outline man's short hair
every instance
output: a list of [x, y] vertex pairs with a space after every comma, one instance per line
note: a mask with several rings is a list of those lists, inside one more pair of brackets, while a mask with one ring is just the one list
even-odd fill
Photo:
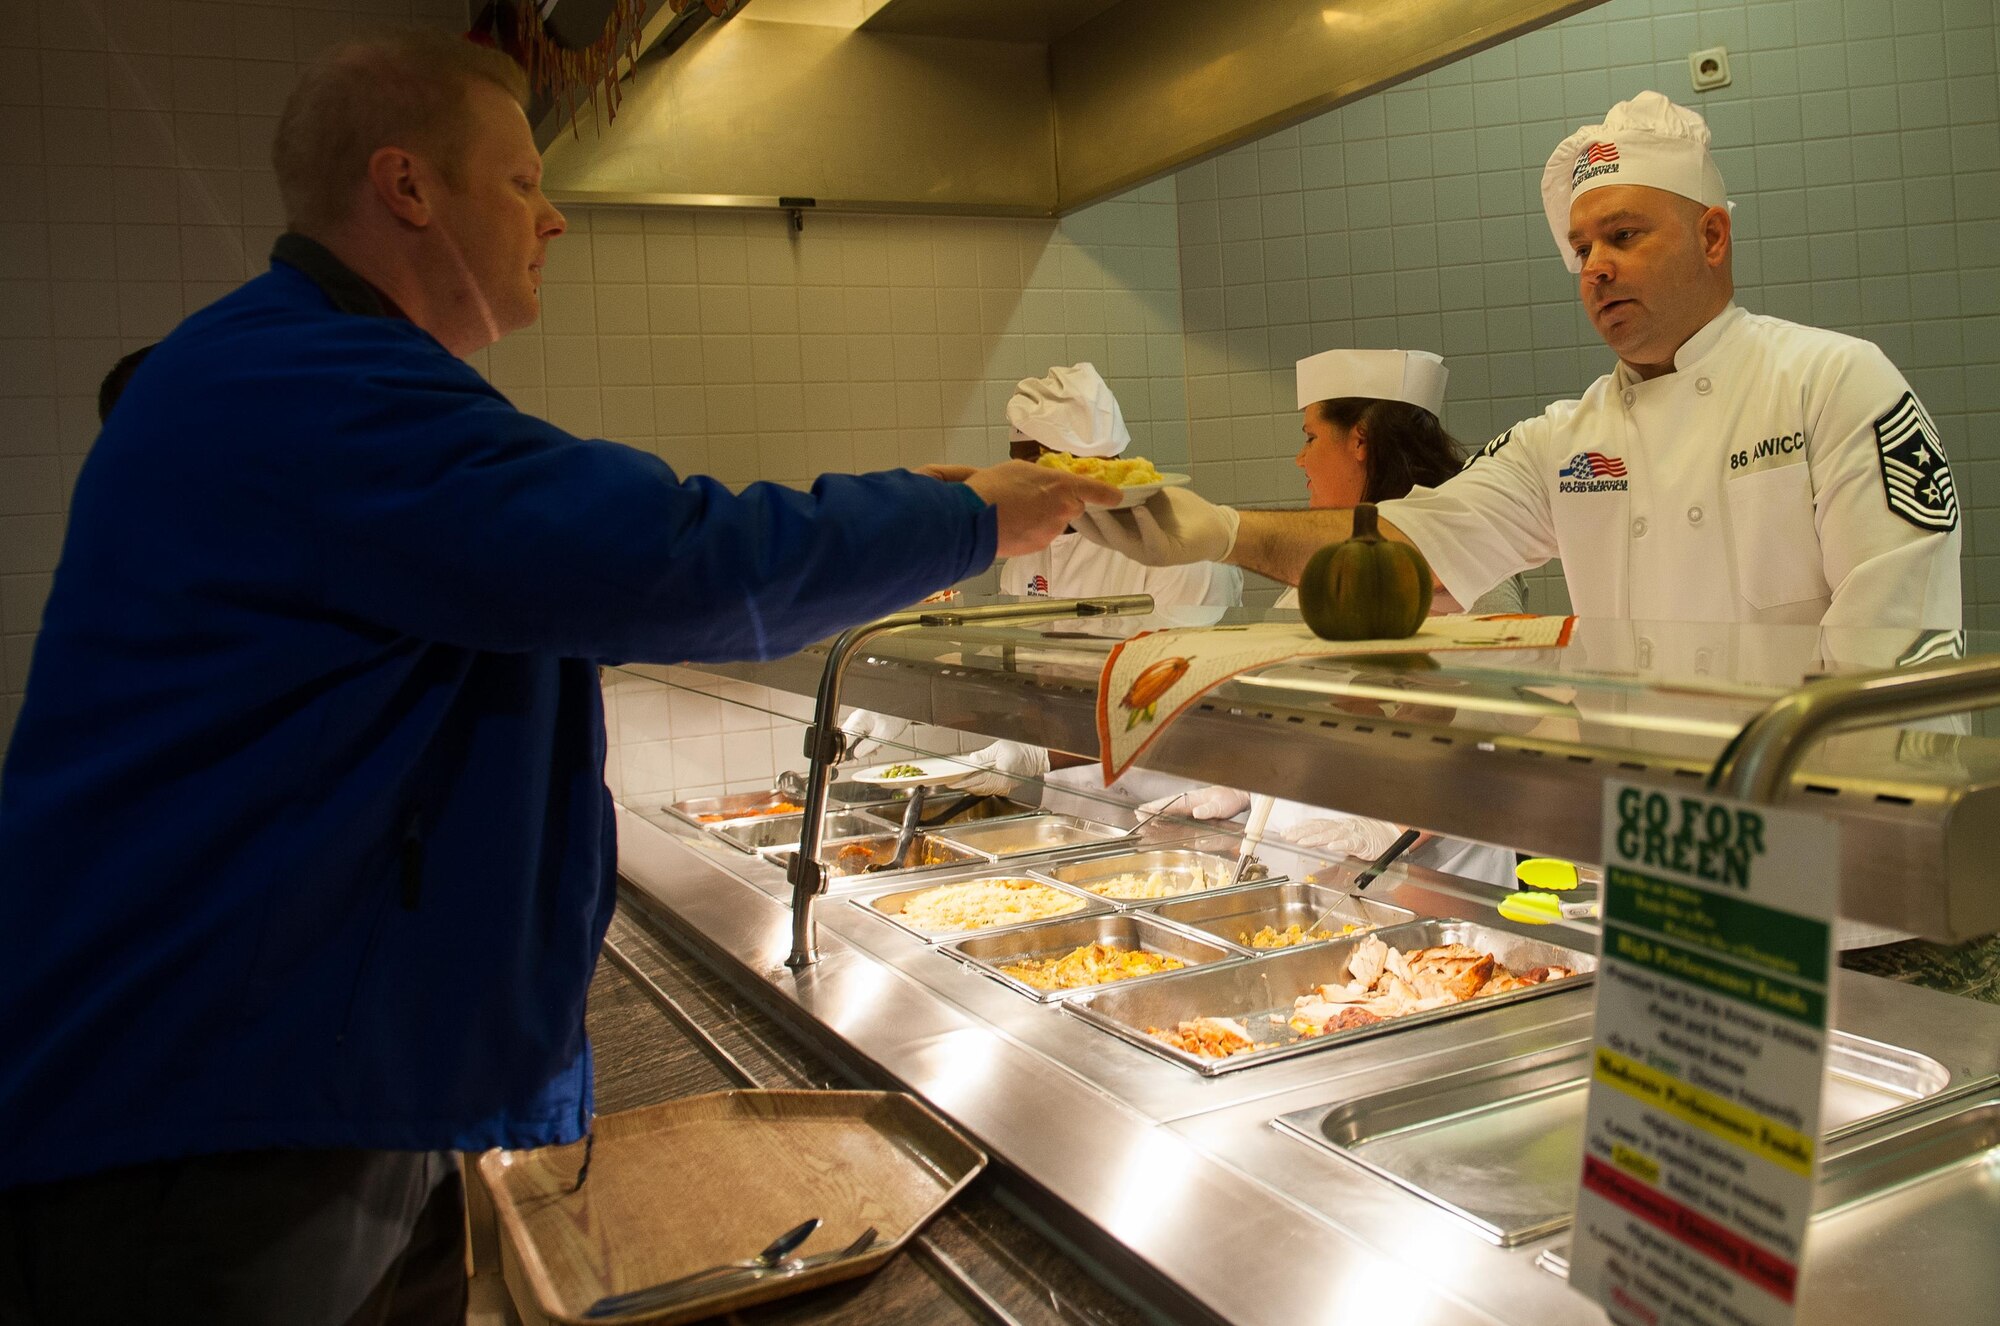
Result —
[[479, 81], [499, 87], [518, 103], [526, 103], [527, 82], [519, 66], [501, 52], [444, 32], [412, 29], [346, 42], [326, 50], [305, 67], [282, 112], [271, 151], [278, 185], [291, 227], [309, 234], [340, 224], [350, 212], [374, 152], [394, 145], [426, 155], [453, 184], [472, 121], [467, 111], [470, 88]]

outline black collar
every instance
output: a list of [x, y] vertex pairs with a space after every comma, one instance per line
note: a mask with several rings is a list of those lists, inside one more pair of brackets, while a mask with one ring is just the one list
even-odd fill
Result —
[[358, 275], [321, 243], [296, 232], [284, 232], [274, 242], [271, 258], [295, 268], [315, 283], [338, 310], [357, 315], [383, 317], [406, 317], [393, 301]]

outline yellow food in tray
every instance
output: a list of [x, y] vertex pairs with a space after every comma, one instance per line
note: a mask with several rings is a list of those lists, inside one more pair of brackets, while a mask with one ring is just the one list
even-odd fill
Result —
[[1038, 465], [1084, 476], [1122, 487], [1161, 482], [1162, 476], [1149, 459], [1142, 457], [1126, 457], [1106, 458], [1073, 456], [1062, 452], [1050, 451], [1038, 458]]
[[1302, 925], [1294, 923], [1281, 930], [1267, 924], [1254, 933], [1240, 932], [1238, 942], [1254, 949], [1271, 950], [1286, 948], [1309, 942], [1322, 942], [1357, 932], [1363, 927], [1354, 923], [1345, 923], [1337, 933], [1321, 927], [1307, 933]]
[[1242, 1023], [1233, 1019], [1213, 1017], [1202, 1017], [1180, 1022], [1170, 1029], [1147, 1027], [1147, 1034], [1184, 1053], [1206, 1058], [1221, 1058], [1257, 1048], [1256, 1043]]
[[1063, 990], [1083, 988], [1181, 969], [1185, 964], [1178, 959], [1145, 950], [1129, 950], [1101, 943], [1092, 943], [1077, 948], [1059, 957], [1025, 959], [999, 967], [1000, 972], [1039, 990]]
[[1128, 872], [1085, 883], [1081, 886], [1103, 897], [1121, 900], [1147, 900], [1171, 897], [1216, 886], [1226, 882], [1225, 872], [1199, 872], [1181, 869]]
[[967, 931], [1055, 917], [1083, 908], [1083, 899], [1029, 879], [1000, 878], [937, 886], [912, 898], [903, 906], [902, 919], [908, 924], [929, 932]]

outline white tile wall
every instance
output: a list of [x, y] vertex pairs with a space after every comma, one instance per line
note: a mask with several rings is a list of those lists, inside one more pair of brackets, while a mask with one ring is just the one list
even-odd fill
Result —
[[[1552, 146], [1620, 98], [1652, 86], [1709, 118], [1722, 171], [1736, 201], [1738, 298], [1746, 307], [1876, 340], [1906, 373], [1943, 429], [1967, 510], [1967, 625], [2000, 629], [2000, 19], [1993, 0], [1613, 0], [1552, 26], [1178, 173], [1193, 471], [1205, 493], [1257, 504], [1302, 505], [1291, 365], [1306, 352], [1343, 346], [1426, 348], [1446, 355], [1452, 371], [1444, 422], [1475, 447], [1552, 400], [1576, 395], [1613, 361], [1584, 318], [1541, 215], [1535, 180]], [[1691, 91], [1686, 55], [1714, 44], [1729, 48], [1734, 84], [1711, 94]], [[1554, 610], [1566, 603], [1558, 570], [1531, 577], [1531, 604]]]

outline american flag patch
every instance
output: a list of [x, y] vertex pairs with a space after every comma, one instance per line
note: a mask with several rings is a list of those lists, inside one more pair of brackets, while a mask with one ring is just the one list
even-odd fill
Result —
[[1582, 480], [1626, 477], [1626, 468], [1621, 458], [1608, 457], [1595, 451], [1575, 454], [1559, 471], [1560, 477]]
[[1615, 144], [1594, 142], [1587, 147], [1582, 159], [1587, 164], [1596, 164], [1600, 162], [1618, 160], [1618, 154]]
[[1572, 174], [1572, 186], [1580, 184], [1585, 178], [1614, 172], [1618, 169], [1619, 155], [1614, 142], [1592, 142], [1578, 155]]
[[1895, 407], [1875, 422], [1887, 504], [1890, 510], [1921, 530], [1946, 533], [1958, 527], [1959, 506], [1947, 460], [1933, 423], [1913, 393], [1906, 391]]

